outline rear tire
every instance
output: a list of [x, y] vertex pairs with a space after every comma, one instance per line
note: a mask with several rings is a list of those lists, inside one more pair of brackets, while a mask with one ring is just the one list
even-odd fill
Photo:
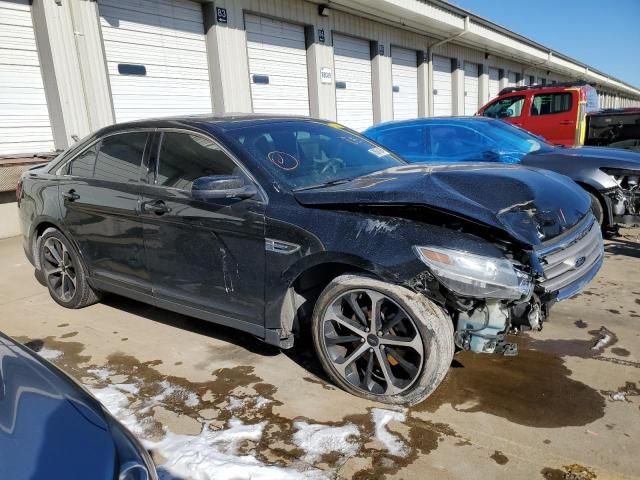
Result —
[[423, 400], [433, 392], [446, 376], [454, 354], [453, 323], [443, 310], [425, 297], [406, 288], [365, 276], [355, 275], [342, 275], [333, 280], [322, 292], [314, 308], [312, 330], [314, 346], [324, 370], [335, 383], [348, 392], [367, 399], [392, 404], [413, 405]]
[[50, 228], [44, 232], [37, 243], [38, 249], [37, 253], [42, 277], [52, 298], [59, 304], [67, 308], [78, 309], [94, 304], [100, 300], [99, 294], [92, 289], [87, 280], [86, 270], [79, 255], [65, 236], [58, 229]]

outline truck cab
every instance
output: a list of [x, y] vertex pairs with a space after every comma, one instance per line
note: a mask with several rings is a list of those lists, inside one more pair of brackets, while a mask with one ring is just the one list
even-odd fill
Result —
[[477, 115], [501, 119], [530, 131], [545, 138], [550, 143], [562, 146], [571, 146], [584, 144], [586, 130], [586, 117], [588, 113], [598, 110], [598, 97], [596, 89], [583, 82], [510, 87], [501, 90], [498, 96], [480, 109]]

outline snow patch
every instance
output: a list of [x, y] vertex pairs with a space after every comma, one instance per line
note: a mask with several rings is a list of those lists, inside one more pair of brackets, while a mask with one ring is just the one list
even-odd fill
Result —
[[350, 440], [360, 435], [357, 426], [350, 424], [338, 427], [319, 424], [309, 424], [303, 421], [296, 421], [293, 426], [298, 430], [293, 436], [293, 440], [296, 445], [306, 452], [302, 459], [306, 462], [312, 463], [320, 459], [323, 455], [334, 452], [337, 452], [345, 456], [351, 456], [358, 452], [359, 445]]
[[113, 386], [117, 389], [121, 391], [135, 395], [139, 393], [139, 387], [134, 384], [128, 383], [126, 384], [114, 384]]
[[88, 370], [88, 373], [90, 373], [97, 377], [101, 380], [105, 380], [116, 373], [107, 368], [94, 368]]
[[236, 418], [229, 421], [230, 428], [220, 431], [211, 430], [208, 424], [204, 424], [202, 431], [198, 436], [181, 435], [168, 432], [163, 439], [157, 442], [145, 442], [145, 447], [154, 449], [168, 461], [162, 465], [160, 479], [169, 480], [173, 478], [186, 478], [197, 480], [288, 480], [327, 478], [324, 473], [317, 470], [299, 471], [282, 467], [265, 465], [252, 455], [233, 455], [236, 445], [245, 440], [257, 441], [261, 439], [266, 422], [252, 425], [246, 425]]
[[58, 350], [51, 349], [44, 347], [37, 352], [41, 357], [42, 357], [48, 360], [52, 360], [58, 358], [63, 355], [63, 352]]
[[378, 441], [380, 441], [392, 455], [403, 457], [408, 454], [408, 448], [397, 436], [393, 434], [387, 429], [387, 425], [392, 421], [404, 422], [406, 420], [406, 416], [404, 412], [393, 411], [377, 408], [373, 408], [372, 413], [373, 421], [375, 425], [375, 435]]

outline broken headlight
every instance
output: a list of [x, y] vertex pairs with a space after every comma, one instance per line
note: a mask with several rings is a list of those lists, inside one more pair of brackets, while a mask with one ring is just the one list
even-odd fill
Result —
[[440, 247], [421, 247], [415, 246], [415, 251], [422, 261], [429, 267], [431, 272], [446, 288], [459, 295], [469, 297], [505, 299], [518, 300], [532, 292], [533, 284], [531, 276], [519, 270], [514, 263], [505, 258], [488, 257], [457, 250]]

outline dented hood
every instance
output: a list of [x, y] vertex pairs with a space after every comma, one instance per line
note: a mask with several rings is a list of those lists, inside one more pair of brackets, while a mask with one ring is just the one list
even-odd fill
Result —
[[[422, 165], [416, 164], [396, 167], [353, 179], [347, 182], [295, 192], [296, 201], [306, 206], [321, 206], [338, 208], [342, 205], [401, 205], [422, 206], [504, 231], [517, 241], [529, 245], [537, 245], [564, 232], [579, 221], [590, 210], [590, 199], [584, 191], [567, 177], [548, 171], [527, 167], [489, 163]], [[424, 219], [428, 221], [428, 211]]]

